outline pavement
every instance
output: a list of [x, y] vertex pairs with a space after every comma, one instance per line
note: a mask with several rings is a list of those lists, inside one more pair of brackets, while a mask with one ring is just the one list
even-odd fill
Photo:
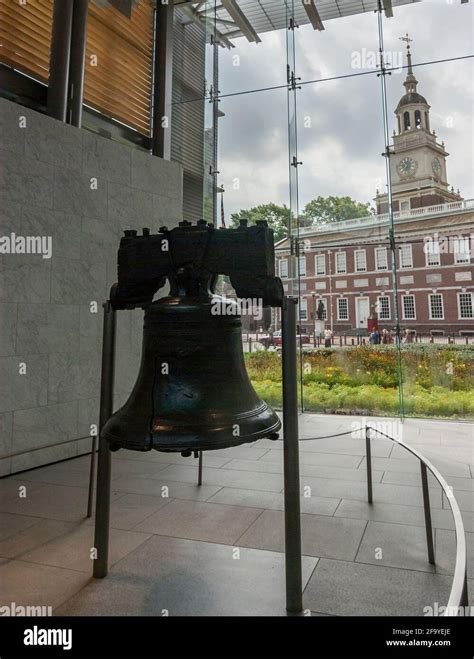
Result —
[[[264, 440], [249, 445], [204, 453], [203, 485], [197, 486], [197, 460], [173, 454], [141, 453], [122, 450], [113, 454], [110, 553], [110, 570], [106, 579], [91, 578], [94, 556], [93, 521], [86, 516], [90, 456], [83, 456], [0, 479], [0, 606], [50, 606], [54, 615], [285, 615], [283, 479], [283, 442]], [[358, 428], [366, 422], [416, 448], [435, 464], [452, 488], [463, 517], [467, 541], [470, 602], [474, 603], [474, 551], [473, 494], [474, 436], [472, 423], [409, 419], [402, 424], [396, 419], [304, 414], [300, 416], [300, 458], [304, 604], [306, 615], [424, 615], [429, 608], [447, 604], [453, 578], [456, 546], [452, 514], [438, 484], [430, 477], [430, 498], [437, 565], [428, 563], [419, 460], [386, 438], [372, 440], [373, 504], [367, 502], [365, 442]], [[345, 432], [341, 437], [310, 439]]]

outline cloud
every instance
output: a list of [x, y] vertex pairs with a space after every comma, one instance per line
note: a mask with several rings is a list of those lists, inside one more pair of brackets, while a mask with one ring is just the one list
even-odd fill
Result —
[[[297, 94], [298, 114], [298, 158], [304, 163], [299, 169], [299, 187], [300, 207], [317, 195], [349, 195], [363, 202], [372, 199], [379, 184], [385, 185], [384, 146], [380, 79], [375, 73], [337, 80], [306, 83], [335, 76], [360, 73], [366, 70], [353, 68], [354, 53], [360, 53], [370, 64], [370, 54], [378, 49], [377, 18], [373, 12], [325, 22], [325, 32], [316, 32], [309, 26], [302, 26], [296, 30], [297, 75], [303, 84]], [[287, 71], [286, 30], [261, 35], [262, 44], [250, 44], [244, 39], [236, 40], [233, 51], [220, 51], [220, 89], [223, 94], [240, 94], [221, 99], [221, 108], [226, 114], [219, 124], [220, 157], [219, 167], [226, 190], [225, 201], [227, 213], [270, 201], [289, 204], [288, 169], [288, 124], [286, 82]], [[467, 198], [474, 197], [473, 176], [472, 60], [415, 67], [419, 90], [431, 105], [431, 124], [451, 155], [448, 159], [448, 181]], [[472, 54], [472, 5], [448, 4], [443, 0], [424, 1], [419, 3], [396, 8], [395, 17], [384, 21], [385, 52], [395, 55], [404, 56], [405, 44], [398, 39], [407, 32], [411, 35], [414, 64]], [[387, 80], [390, 134], [395, 126], [394, 109], [403, 93], [404, 73], [394, 73]], [[246, 94], [242, 92], [276, 86], [283, 88]], [[231, 189], [236, 178], [240, 180], [240, 190]]]

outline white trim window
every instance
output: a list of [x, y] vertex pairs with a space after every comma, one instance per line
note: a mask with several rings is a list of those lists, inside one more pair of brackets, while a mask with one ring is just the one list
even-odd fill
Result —
[[288, 259], [280, 259], [279, 262], [279, 277], [284, 278], [288, 278]]
[[443, 295], [438, 293], [429, 295], [429, 314], [430, 320], [444, 320], [444, 310]]
[[474, 319], [474, 313], [473, 292], [462, 292], [458, 294], [458, 313], [459, 319]]
[[454, 260], [455, 264], [461, 264], [470, 263], [470, 247], [469, 243], [470, 241], [468, 237], [462, 237], [454, 240]]
[[355, 250], [354, 255], [354, 262], [355, 272], [367, 272], [367, 266], [366, 249], [361, 250]]
[[341, 297], [343, 298], [338, 298], [337, 303], [337, 319], [340, 321], [349, 321], [349, 315], [348, 298]]
[[300, 316], [299, 316], [301, 321], [307, 321], [308, 317], [308, 313], [307, 311], [308, 303], [307, 298], [302, 297], [300, 301]]
[[336, 252], [335, 256], [336, 270], [336, 274], [342, 274], [347, 272], [347, 263], [346, 252], [340, 251], [342, 252]]
[[375, 269], [379, 271], [388, 270], [388, 266], [387, 249], [386, 247], [376, 247], [375, 250]]
[[436, 266], [440, 266], [441, 262], [440, 255], [440, 246], [438, 241], [430, 241], [432, 240], [426, 242], [425, 253], [426, 251], [426, 265], [432, 267]]
[[316, 254], [315, 257], [315, 275], [318, 276], [324, 276], [326, 273], [326, 255], [324, 254]]
[[416, 320], [416, 315], [415, 296], [413, 295], [402, 295], [402, 304], [403, 320]]
[[306, 276], [306, 255], [304, 255], [299, 257], [299, 276], [303, 277]]
[[378, 318], [381, 320], [390, 320], [391, 316], [390, 300], [389, 296], [385, 295], [378, 297], [377, 305], [378, 311]]
[[413, 268], [413, 261], [412, 244], [405, 244], [400, 246], [399, 251], [399, 261], [400, 269], [409, 269]]

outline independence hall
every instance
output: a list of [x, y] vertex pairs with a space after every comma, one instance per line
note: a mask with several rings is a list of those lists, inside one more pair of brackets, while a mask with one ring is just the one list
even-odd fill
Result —
[[[407, 329], [413, 334], [425, 336], [474, 336], [474, 288], [473, 284], [474, 200], [465, 200], [448, 185], [446, 166], [447, 151], [430, 124], [430, 107], [427, 101], [417, 90], [418, 82], [413, 72], [409, 47], [405, 91], [396, 108], [396, 128], [389, 154], [394, 223], [395, 265], [392, 261], [387, 194], [376, 194], [376, 215], [299, 229], [298, 258], [291, 259], [288, 238], [277, 243], [277, 272], [283, 280], [286, 292], [294, 292], [299, 288], [301, 297], [300, 314], [301, 329], [310, 334], [315, 330], [318, 306], [323, 303], [325, 327], [339, 334], [366, 334], [370, 318], [377, 318], [379, 329], [393, 330], [396, 326], [393, 289], [394, 272], [397, 278], [399, 323], [403, 333]], [[296, 266], [291, 277], [291, 262]]]

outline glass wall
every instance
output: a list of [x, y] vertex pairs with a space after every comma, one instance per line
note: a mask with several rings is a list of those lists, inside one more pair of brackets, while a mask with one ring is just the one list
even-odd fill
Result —
[[[206, 32], [206, 84], [201, 101], [204, 119], [203, 174], [203, 217], [219, 226], [232, 226], [241, 218], [266, 219], [275, 230], [276, 270], [283, 281], [286, 293], [299, 298], [300, 409], [331, 413], [461, 418], [474, 417], [474, 305], [472, 236], [474, 224], [472, 177], [472, 63], [471, 6], [434, 1], [394, 7], [393, 18], [378, 10], [323, 21], [324, 31], [309, 23], [301, 2], [281, 1], [268, 6], [268, 26], [257, 34], [252, 31], [252, 20], [262, 26], [264, 6], [251, 11], [244, 2], [250, 25], [240, 37], [218, 3], [207, 1], [199, 18]], [[277, 406], [280, 400], [280, 315], [274, 311], [263, 318], [244, 318], [244, 342], [252, 378], [259, 393]], [[220, 281], [220, 292], [232, 295], [229, 283]]]

